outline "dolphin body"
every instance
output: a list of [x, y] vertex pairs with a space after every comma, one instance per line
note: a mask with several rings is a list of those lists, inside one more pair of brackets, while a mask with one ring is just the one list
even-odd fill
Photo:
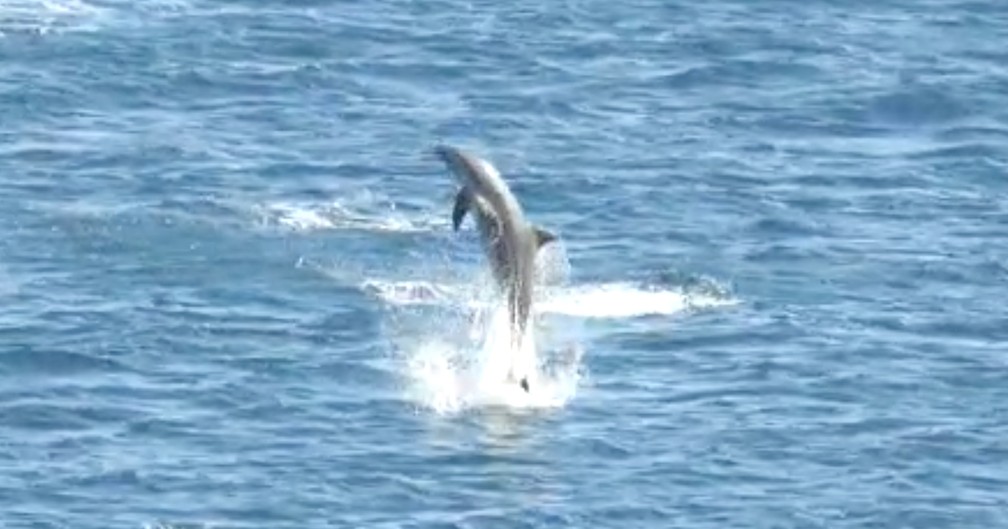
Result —
[[[466, 214], [471, 212], [478, 230], [496, 283], [501, 289], [505, 289], [508, 283], [509, 265], [509, 257], [506, 251], [506, 247], [500, 239], [501, 228], [497, 215], [488, 202], [473, 192], [470, 188], [463, 186], [457, 193], [452, 214], [453, 230], [458, 231]], [[537, 249], [546, 244], [555, 240], [557, 236], [535, 225], [530, 226], [538, 240]]]
[[[435, 148], [435, 152], [455, 175], [461, 187], [456, 196], [452, 217], [454, 230], [458, 229], [467, 212], [472, 211], [497, 285], [503, 290], [507, 298], [513, 347], [520, 346], [529, 322], [535, 274], [535, 258], [540, 247], [556, 239], [555, 235], [527, 221], [519, 203], [495, 168], [487, 161], [453, 147], [441, 145]], [[527, 377], [522, 377], [519, 383], [527, 393], [529, 389]]]

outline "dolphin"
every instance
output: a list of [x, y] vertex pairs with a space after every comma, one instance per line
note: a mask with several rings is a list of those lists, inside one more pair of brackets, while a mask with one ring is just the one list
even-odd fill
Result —
[[[462, 186], [456, 194], [452, 216], [453, 230], [458, 231], [466, 214], [471, 212], [476, 224], [493, 276], [498, 287], [505, 290], [508, 283], [509, 263], [509, 257], [500, 237], [500, 222], [495, 212], [485, 199], [477, 195], [468, 186]], [[537, 226], [531, 226], [536, 236], [539, 248], [548, 243], [556, 240], [556, 236], [550, 232]]]
[[[472, 211], [497, 285], [503, 290], [507, 300], [513, 347], [521, 346], [530, 318], [535, 272], [535, 259], [539, 249], [557, 238], [554, 234], [528, 222], [519, 203], [498, 172], [489, 162], [454, 147], [442, 145], [435, 148], [435, 152], [455, 175], [461, 187], [456, 196], [452, 217], [454, 230], [458, 229], [467, 212]], [[529, 389], [527, 377], [522, 377], [519, 383], [527, 393]]]

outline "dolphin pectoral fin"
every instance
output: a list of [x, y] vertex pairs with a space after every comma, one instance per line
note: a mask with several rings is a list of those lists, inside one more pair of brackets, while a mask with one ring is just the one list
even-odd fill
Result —
[[459, 191], [456, 196], [455, 202], [452, 214], [452, 221], [454, 230], [457, 232], [466, 213], [470, 208], [472, 200], [472, 196], [467, 188], [463, 187]]
[[532, 228], [536, 238], [536, 247], [537, 249], [557, 239], [557, 236], [551, 232], [537, 226], [533, 226]]

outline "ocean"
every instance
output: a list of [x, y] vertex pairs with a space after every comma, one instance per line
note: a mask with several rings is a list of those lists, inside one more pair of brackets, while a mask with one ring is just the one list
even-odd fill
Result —
[[[0, 0], [0, 527], [6, 528], [929, 528], [1008, 528], [1008, 8], [1006, 1], [534, 1]], [[459, 145], [496, 166], [532, 221], [560, 237], [539, 254], [533, 345], [537, 384], [526, 394], [501, 381], [510, 357], [497, 295], [472, 220], [452, 230], [453, 177], [431, 151], [438, 144]]]

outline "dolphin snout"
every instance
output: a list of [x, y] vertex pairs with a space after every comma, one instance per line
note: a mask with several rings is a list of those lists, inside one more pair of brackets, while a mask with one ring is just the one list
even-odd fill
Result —
[[436, 145], [432, 150], [433, 154], [441, 160], [449, 164], [453, 163], [454, 159], [458, 157], [458, 150], [447, 145]]

